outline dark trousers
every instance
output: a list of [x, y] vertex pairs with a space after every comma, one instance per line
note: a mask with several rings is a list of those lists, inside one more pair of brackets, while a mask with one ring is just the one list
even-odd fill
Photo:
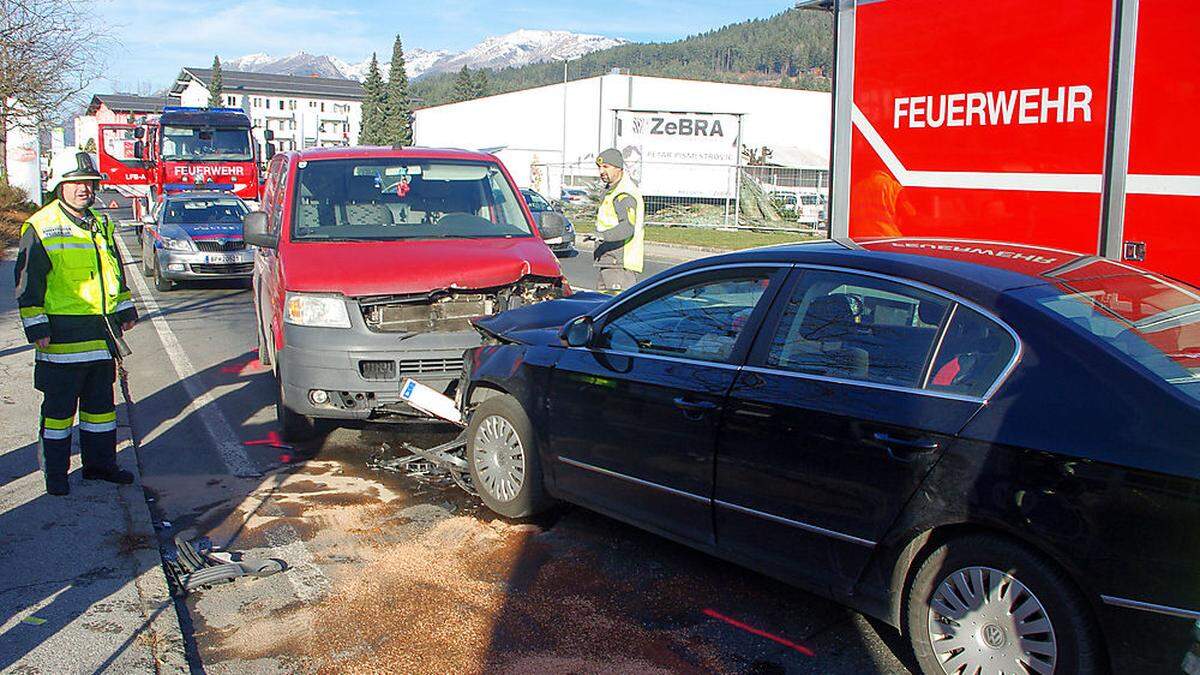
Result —
[[36, 361], [34, 376], [35, 388], [44, 394], [41, 410], [39, 459], [47, 487], [66, 487], [70, 460], [71, 435], [77, 409], [79, 413], [79, 433], [82, 464], [85, 468], [104, 470], [115, 467], [116, 422], [113, 386], [115, 379], [115, 363], [111, 360], [72, 364], [65, 364]]

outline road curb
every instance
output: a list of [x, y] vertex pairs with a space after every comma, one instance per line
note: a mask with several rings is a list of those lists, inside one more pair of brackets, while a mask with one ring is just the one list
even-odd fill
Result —
[[[150, 510], [146, 500], [142, 481], [140, 448], [132, 432], [133, 403], [129, 398], [126, 383], [123, 377], [118, 380], [123, 402], [118, 408], [117, 457], [130, 456], [133, 460], [123, 462], [123, 467], [134, 474], [133, 490], [118, 490], [118, 495], [127, 517], [126, 528], [130, 545], [135, 546], [129, 553], [137, 562], [136, 569], [145, 570], [133, 580], [141, 603], [140, 609], [145, 621], [143, 629], [144, 639], [156, 665], [156, 672], [189, 672], [186, 654], [186, 643], [165, 573]], [[133, 453], [122, 453], [129, 448]]]
[[[684, 262], [713, 255], [732, 252], [728, 250], [722, 249], [674, 244], [656, 243], [646, 242], [644, 248], [647, 257], [677, 262]], [[582, 253], [591, 253], [594, 249], [594, 244], [587, 242], [576, 242], [576, 248]]]

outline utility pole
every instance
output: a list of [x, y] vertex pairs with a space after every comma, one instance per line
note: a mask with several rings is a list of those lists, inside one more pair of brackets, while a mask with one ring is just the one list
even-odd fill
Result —
[[567, 105], [568, 63], [572, 60], [576, 60], [569, 58], [562, 59], [563, 67], [563, 83], [562, 106], [563, 119], [562, 120], [562, 141], [561, 152], [562, 162], [560, 178], [560, 188], [559, 192], [561, 197], [562, 188], [565, 184], [565, 178], [567, 163], [567, 116], [568, 118]]

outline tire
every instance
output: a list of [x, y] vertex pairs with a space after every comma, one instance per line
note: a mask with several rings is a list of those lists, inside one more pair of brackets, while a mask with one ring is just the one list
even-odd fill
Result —
[[[956, 673], [966, 664], [965, 672], [975, 672], [975, 665], [983, 665], [982, 672], [1028, 672], [1019, 661], [1036, 659], [1043, 668], [1028, 667], [1028, 671], [1065, 674], [1106, 672], [1106, 666], [1098, 640], [1098, 631], [1085, 603], [1067, 575], [1046, 558], [1010, 540], [990, 535], [971, 535], [943, 543], [926, 556], [914, 574], [906, 594], [904, 610], [905, 629], [917, 660], [926, 675]], [[1041, 643], [1040, 654], [1025, 651], [1022, 644]], [[972, 593], [976, 588], [990, 589], [993, 582], [997, 584], [990, 592]], [[945, 613], [932, 607], [935, 597]], [[956, 637], [943, 637], [934, 642], [935, 635]]]
[[283, 440], [290, 442], [299, 442], [314, 439], [322, 434], [323, 426], [321, 422], [315, 418], [298, 413], [285, 405], [283, 391], [283, 372], [281, 368], [277, 371], [276, 386], [276, 412], [277, 420]]
[[544, 491], [543, 475], [530, 421], [520, 403], [508, 394], [485, 400], [472, 414], [467, 432], [466, 454], [473, 486], [487, 507], [500, 515], [511, 518], [523, 518], [539, 514], [549, 509], [555, 503]]
[[153, 277], [155, 289], [161, 292], [169, 292], [174, 289], [175, 283], [172, 281], [163, 277], [160, 266], [155, 258], [152, 275]]

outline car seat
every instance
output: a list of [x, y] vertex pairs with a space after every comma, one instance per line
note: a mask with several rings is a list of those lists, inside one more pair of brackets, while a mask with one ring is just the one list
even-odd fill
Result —
[[814, 372], [831, 376], [866, 379], [869, 368], [869, 355], [867, 350], [852, 344], [859, 331], [858, 327], [862, 313], [862, 303], [860, 299], [849, 294], [832, 294], [816, 298], [810, 303], [794, 336], [784, 348], [784, 355], [781, 359], [781, 365], [794, 367], [805, 372]]
[[396, 221], [390, 208], [381, 202], [382, 194], [376, 183], [376, 178], [372, 176], [350, 176], [348, 190], [348, 199], [345, 205], [345, 216], [347, 224], [360, 225], [373, 225], [377, 224], [390, 225]]

